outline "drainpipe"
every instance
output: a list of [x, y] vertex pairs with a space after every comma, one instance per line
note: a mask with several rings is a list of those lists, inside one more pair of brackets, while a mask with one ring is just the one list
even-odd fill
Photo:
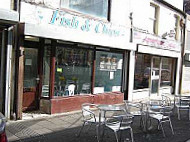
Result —
[[181, 60], [180, 71], [180, 75], [179, 90], [180, 95], [182, 92], [182, 86], [183, 72], [184, 57], [185, 53], [185, 47], [186, 43], [185, 45], [186, 37], [186, 16], [184, 16], [185, 22], [183, 23], [181, 23], [183, 21], [180, 21], [180, 26], [182, 27], [182, 32], [181, 30], [182, 34], [181, 32], [182, 40], [181, 48], [182, 46], [181, 53]]

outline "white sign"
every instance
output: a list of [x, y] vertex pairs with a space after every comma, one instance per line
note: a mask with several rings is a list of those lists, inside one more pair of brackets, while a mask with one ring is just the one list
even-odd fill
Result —
[[166, 40], [159, 37], [155, 36], [145, 33], [144, 33], [134, 30], [133, 33], [133, 41], [136, 43], [146, 45], [152, 46], [158, 48], [164, 49], [177, 51], [181, 51], [181, 43], [173, 40]]

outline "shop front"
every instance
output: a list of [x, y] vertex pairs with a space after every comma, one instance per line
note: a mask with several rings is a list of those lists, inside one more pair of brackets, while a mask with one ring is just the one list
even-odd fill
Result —
[[[160, 96], [163, 94], [174, 94], [178, 93], [179, 89], [179, 80], [180, 60], [181, 62], [180, 53], [180, 49], [181, 47], [179, 42], [163, 39], [153, 36], [147, 34], [136, 32], [136, 39], [138, 36], [138, 40], [135, 41], [140, 43], [137, 46], [137, 51], [134, 58], [135, 58], [134, 80], [133, 93], [133, 100], [137, 99], [148, 98], [150, 97], [155, 98]], [[141, 38], [143, 37], [143, 40], [140, 40], [140, 36]]]
[[[129, 43], [130, 33], [130, 29], [125, 27], [119, 26], [105, 22], [78, 16], [74, 14], [63, 11], [54, 10], [37, 6], [38, 7], [22, 2], [21, 3], [21, 21], [25, 22], [23, 26], [23, 46], [24, 48], [23, 61], [18, 62], [24, 67], [20, 66], [23, 72], [19, 78], [23, 78], [23, 92], [18, 93], [23, 102], [17, 105], [22, 107], [22, 111], [35, 110], [41, 110], [49, 114], [71, 111], [80, 109], [82, 103], [113, 104], [123, 102], [124, 96], [123, 92], [126, 91], [127, 85], [125, 78], [126, 78], [128, 67], [128, 55], [131, 50], [137, 50], [134, 45]], [[41, 15], [36, 15], [34, 19], [29, 18], [28, 14], [39, 14]], [[39, 13], [32, 13], [36, 8]], [[30, 13], [24, 11], [30, 9], [35, 9], [30, 11]]]
[[[111, 49], [107, 47], [103, 47], [88, 45], [81, 44], [69, 42], [62, 42], [58, 40], [44, 39], [33, 37], [27, 37], [26, 35], [24, 43], [24, 70], [23, 93], [23, 111], [40, 109], [48, 113], [58, 113], [62, 112], [75, 110], [80, 109], [82, 103], [86, 102], [93, 103], [119, 103], [123, 101], [122, 84], [123, 60], [124, 54], [123, 50], [115, 49]], [[35, 41], [30, 41], [33, 39], [38, 39]]]
[[18, 22], [19, 18], [19, 15], [17, 11], [11, 10], [10, 9], [9, 1], [5, 2], [7, 4], [6, 7], [1, 7], [0, 5], [0, 112], [4, 114], [8, 120], [10, 118], [13, 106], [13, 100], [12, 98], [14, 97], [13, 92], [14, 89], [12, 89], [9, 87], [14, 85], [14, 80], [11, 81], [13, 75], [15, 74], [12, 72], [14, 69], [14, 56], [15, 42], [14, 43], [16, 36], [15, 34], [16, 30], [16, 26]]

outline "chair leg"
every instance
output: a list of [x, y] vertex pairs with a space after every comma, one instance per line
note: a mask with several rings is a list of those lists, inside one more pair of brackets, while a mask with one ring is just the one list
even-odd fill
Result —
[[88, 132], [92, 125], [92, 124], [91, 122], [89, 126], [86, 130]]
[[134, 142], [133, 133], [133, 131], [131, 127], [130, 129], [131, 137], [131, 141]]
[[120, 130], [120, 140], [119, 141], [121, 142], [122, 136], [122, 132], [124, 131]]
[[160, 122], [161, 130], [162, 128], [163, 135], [165, 138], [165, 133], [163, 127], [162, 122]]
[[179, 108], [177, 108], [178, 118], [179, 121], [180, 119], [180, 113]]
[[100, 131], [99, 126], [99, 124], [97, 124], [96, 127], [97, 141], [100, 142], [100, 134], [99, 129]]
[[84, 121], [83, 124], [81, 128], [76, 136], [79, 137], [82, 131], [84, 126], [86, 123]]
[[158, 130], [160, 130], [160, 123], [158, 121]]
[[144, 128], [144, 123], [143, 116], [141, 116], [140, 121], [140, 128]]
[[117, 142], [119, 142], [118, 135], [117, 136], [117, 131], [114, 131], [116, 139]]
[[169, 120], [170, 125], [172, 132], [172, 133], [174, 136], [174, 132], [172, 124], [170, 118]]

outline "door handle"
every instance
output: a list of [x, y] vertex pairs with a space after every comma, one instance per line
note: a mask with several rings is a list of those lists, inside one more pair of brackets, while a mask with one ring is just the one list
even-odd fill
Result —
[[39, 81], [40, 80], [39, 76], [37, 79], [36, 77], [36, 81]]

